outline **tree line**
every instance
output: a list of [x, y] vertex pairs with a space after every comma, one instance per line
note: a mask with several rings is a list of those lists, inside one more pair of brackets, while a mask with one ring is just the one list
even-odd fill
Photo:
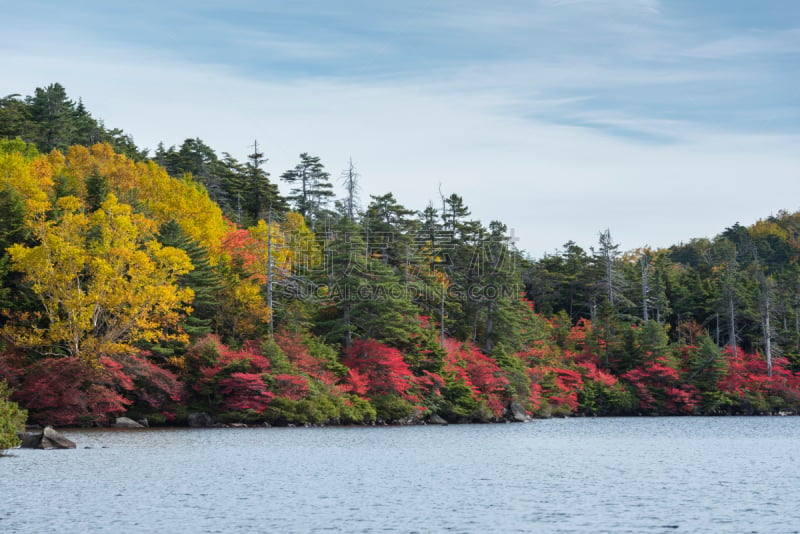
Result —
[[189, 412], [204, 411], [223, 421], [263, 421], [280, 424], [423, 420], [435, 415], [450, 421], [491, 421], [526, 412], [530, 415], [755, 413], [795, 410], [800, 402], [797, 250], [798, 214], [781, 213], [747, 228], [736, 225], [718, 236], [658, 250], [644, 248], [624, 253], [606, 230], [588, 252], [571, 242], [555, 254], [532, 260], [516, 248], [507, 227], [501, 221], [478, 222], [459, 193], [442, 194], [419, 210], [401, 205], [391, 192], [360, 198], [360, 175], [352, 161], [337, 177], [346, 194], [337, 200], [332, 177], [318, 157], [305, 153], [278, 178], [289, 188], [285, 196], [265, 168], [266, 156], [257, 142], [244, 164], [227, 154], [219, 155], [199, 139], [186, 139], [179, 147], [159, 145], [151, 156], [118, 130], [108, 130], [55, 83], [24, 99], [13, 95], [0, 100], [0, 246], [0, 375], [13, 390], [11, 398], [27, 409], [33, 422], [62, 424], [101, 424], [122, 413], [160, 423], [185, 421]]
[[610, 231], [601, 232], [597, 248], [586, 251], [572, 242], [565, 244], [562, 250], [535, 261], [526, 275], [526, 284], [529, 297], [536, 302], [538, 310], [546, 314], [565, 313], [573, 323], [585, 318], [612, 331], [626, 324], [638, 324], [654, 321], [663, 327], [672, 342], [680, 342], [692, 332], [705, 331], [713, 338], [715, 345], [762, 353], [769, 370], [775, 356], [786, 358], [794, 370], [800, 369], [800, 304], [797, 237], [800, 233], [800, 214], [785, 211], [758, 221], [748, 228], [736, 223], [713, 238], [700, 238], [664, 249], [655, 250], [645, 247], [622, 253], [611, 237]]

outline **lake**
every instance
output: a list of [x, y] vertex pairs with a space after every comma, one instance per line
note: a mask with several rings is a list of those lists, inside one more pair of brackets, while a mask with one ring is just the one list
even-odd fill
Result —
[[211, 533], [296, 532], [593, 532], [800, 532], [800, 417], [644, 418], [552, 419], [519, 424], [383, 427], [96, 430], [66, 429], [63, 433], [78, 444], [78, 449], [57, 451], [15, 450], [0, 460], [0, 533], [77, 532], [207, 532]]

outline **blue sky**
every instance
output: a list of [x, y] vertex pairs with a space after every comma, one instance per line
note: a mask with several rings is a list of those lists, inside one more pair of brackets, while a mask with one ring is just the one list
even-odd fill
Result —
[[800, 210], [800, 1], [533, 0], [500, 2], [411, 0], [401, 2], [141, 1], [127, 3], [32, 1], [5, 6], [0, 41], [0, 94], [31, 94], [35, 87], [58, 81], [108, 125], [129, 131], [140, 146], [180, 144], [187, 137], [199, 137], [218, 151], [243, 159], [254, 139], [265, 149], [273, 178], [294, 165], [300, 152], [316, 153], [335, 177], [352, 158], [362, 176], [363, 197], [393, 191], [404, 205], [422, 210], [439, 192], [457, 192], [484, 223], [500, 218], [514, 230], [522, 247], [536, 257], [572, 239], [588, 249], [606, 227], [623, 249], [666, 246], [696, 237], [710, 237], [738, 221], [746, 225], [782, 210]]

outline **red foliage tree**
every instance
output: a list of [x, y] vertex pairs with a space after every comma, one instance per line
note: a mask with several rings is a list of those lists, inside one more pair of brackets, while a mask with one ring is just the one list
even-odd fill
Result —
[[223, 237], [222, 244], [223, 250], [229, 254], [234, 263], [238, 264], [247, 275], [252, 279], [261, 284], [266, 283], [266, 274], [261, 267], [262, 258], [266, 257], [266, 244], [260, 242], [246, 229], [234, 229], [229, 232]]
[[210, 398], [220, 400], [225, 410], [253, 410], [260, 413], [264, 411], [274, 396], [269, 390], [264, 378], [270, 367], [270, 361], [251, 343], [247, 343], [241, 350], [234, 350], [224, 345], [216, 336], [208, 335], [187, 353], [186, 360], [189, 368], [197, 368], [195, 372], [189, 372], [188, 377], [193, 381], [192, 389]]
[[288, 398], [296, 401], [307, 397], [310, 391], [309, 382], [306, 377], [289, 374], [278, 374], [273, 377], [274, 386], [273, 390], [277, 396]]
[[476, 401], [483, 402], [487, 405], [495, 416], [501, 416], [504, 410], [507, 393], [508, 380], [507, 379], [495, 360], [481, 352], [471, 343], [463, 344], [448, 338], [445, 345], [446, 353], [444, 370], [471, 388], [473, 397]]
[[792, 406], [800, 406], [800, 373], [792, 373], [788, 368], [789, 361], [784, 358], [774, 358], [771, 377], [768, 373], [766, 360], [759, 354], [746, 352], [740, 348], [735, 351], [730, 347], [726, 347], [723, 353], [728, 363], [727, 374], [716, 384], [719, 390], [728, 394], [734, 399], [740, 402], [762, 400], [768, 396], [775, 396], [781, 398]]
[[540, 366], [528, 370], [528, 375], [531, 380], [531, 392], [529, 400], [535, 409], [540, 408], [544, 400], [553, 408], [566, 407], [567, 412], [575, 412], [578, 408], [578, 393], [583, 384], [583, 380], [580, 372], [575, 370], [548, 366]]
[[408, 401], [416, 402], [417, 399], [413, 392], [415, 379], [403, 357], [402, 353], [398, 350], [371, 339], [357, 340], [346, 350], [341, 362], [355, 372], [348, 375], [347, 381], [351, 391], [363, 390], [363, 384], [360, 377], [364, 377], [367, 382], [366, 390], [369, 395], [374, 396], [396, 393]]
[[302, 334], [298, 333], [291, 333], [287, 331], [281, 331], [275, 335], [275, 341], [281, 350], [295, 367], [299, 371], [322, 382], [327, 385], [332, 386], [338, 382], [339, 378], [334, 372], [329, 369], [326, 361], [314, 357], [309, 351]]
[[634, 388], [642, 410], [671, 414], [685, 414], [694, 412], [699, 402], [699, 392], [691, 385], [683, 381], [678, 370], [668, 365], [666, 357], [661, 356], [623, 374], [621, 378], [631, 384]]
[[147, 359], [148, 353], [143, 353], [139, 355], [126, 354], [116, 355], [112, 359], [104, 356], [100, 361], [113, 377], [118, 388], [124, 390], [126, 397], [130, 398], [137, 404], [160, 411], [166, 411], [165, 415], [169, 416], [174, 415], [173, 409], [175, 404], [182, 401], [184, 390], [183, 385], [175, 374], [160, 367]]
[[611, 387], [615, 386], [618, 382], [617, 378], [613, 375], [600, 369], [599, 368], [596, 363], [589, 361], [585, 361], [578, 363], [578, 366], [584, 370], [584, 380], [590, 380], [601, 383], [606, 386]]
[[82, 424], [107, 421], [109, 416], [118, 415], [125, 411], [130, 402], [117, 392], [115, 385], [123, 387], [132, 386], [128, 379], [120, 382], [115, 369], [109, 369], [103, 366], [93, 367], [81, 358], [62, 357], [41, 359], [26, 367], [15, 385], [16, 390], [12, 398], [28, 410], [30, 421], [41, 424], [60, 425]]
[[261, 413], [267, 408], [274, 395], [267, 387], [262, 374], [234, 372], [229, 376], [219, 380], [220, 391], [224, 398], [224, 408], [228, 410], [251, 410]]
[[350, 368], [348, 371], [347, 377], [346, 377], [342, 386], [344, 392], [349, 392], [362, 397], [366, 397], [369, 392], [370, 382], [368, 377], [355, 369]]

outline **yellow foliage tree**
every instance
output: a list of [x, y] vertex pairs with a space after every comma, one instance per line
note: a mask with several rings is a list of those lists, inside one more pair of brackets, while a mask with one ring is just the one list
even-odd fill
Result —
[[26, 206], [26, 219], [30, 221], [42, 217], [50, 207], [49, 197], [52, 193], [54, 183], [52, 179], [52, 168], [45, 157], [30, 158], [17, 151], [8, 153], [0, 153], [0, 177], [5, 185], [14, 189], [24, 198]]
[[281, 224], [285, 239], [288, 252], [287, 259], [291, 262], [294, 272], [302, 274], [319, 268], [322, 263], [322, 252], [314, 234], [308, 227], [303, 216], [297, 212], [289, 212]]
[[140, 214], [133, 214], [130, 206], [121, 203], [110, 194], [99, 210], [89, 216], [81, 211], [82, 204], [78, 198], [70, 196], [59, 199], [55, 206], [58, 216], [52, 221], [39, 220], [32, 228], [39, 245], [30, 247], [18, 243], [9, 248], [13, 270], [21, 271], [44, 306], [45, 328], [34, 318], [26, 323], [8, 323], [3, 333], [20, 346], [51, 353], [64, 354], [94, 362], [100, 355], [130, 350], [133, 342], [161, 340], [167, 331], [175, 331], [181, 311], [188, 312], [193, 293], [189, 288], [180, 288], [175, 284], [176, 277], [193, 269], [188, 256], [182, 250], [163, 246], [154, 239], [155, 223]]
[[108, 179], [109, 190], [113, 192], [124, 202], [137, 207], [160, 225], [171, 220], [176, 220], [187, 236], [204, 246], [209, 251], [211, 263], [216, 263], [219, 256], [222, 237], [226, 234], [227, 229], [220, 207], [211, 200], [202, 186], [189, 179], [176, 179], [169, 176], [165, 170], [152, 162], [135, 162], [122, 155], [115, 153], [109, 144], [98, 144], [90, 148], [90, 161], [75, 157], [75, 162], [85, 172], [91, 167]]
[[219, 316], [216, 320], [217, 324], [221, 325], [229, 338], [235, 343], [250, 339], [255, 339], [266, 334], [266, 326], [270, 322], [271, 312], [264, 299], [261, 288], [257, 282], [251, 279], [242, 279], [238, 275], [231, 273], [226, 278], [226, 283], [219, 295]]

